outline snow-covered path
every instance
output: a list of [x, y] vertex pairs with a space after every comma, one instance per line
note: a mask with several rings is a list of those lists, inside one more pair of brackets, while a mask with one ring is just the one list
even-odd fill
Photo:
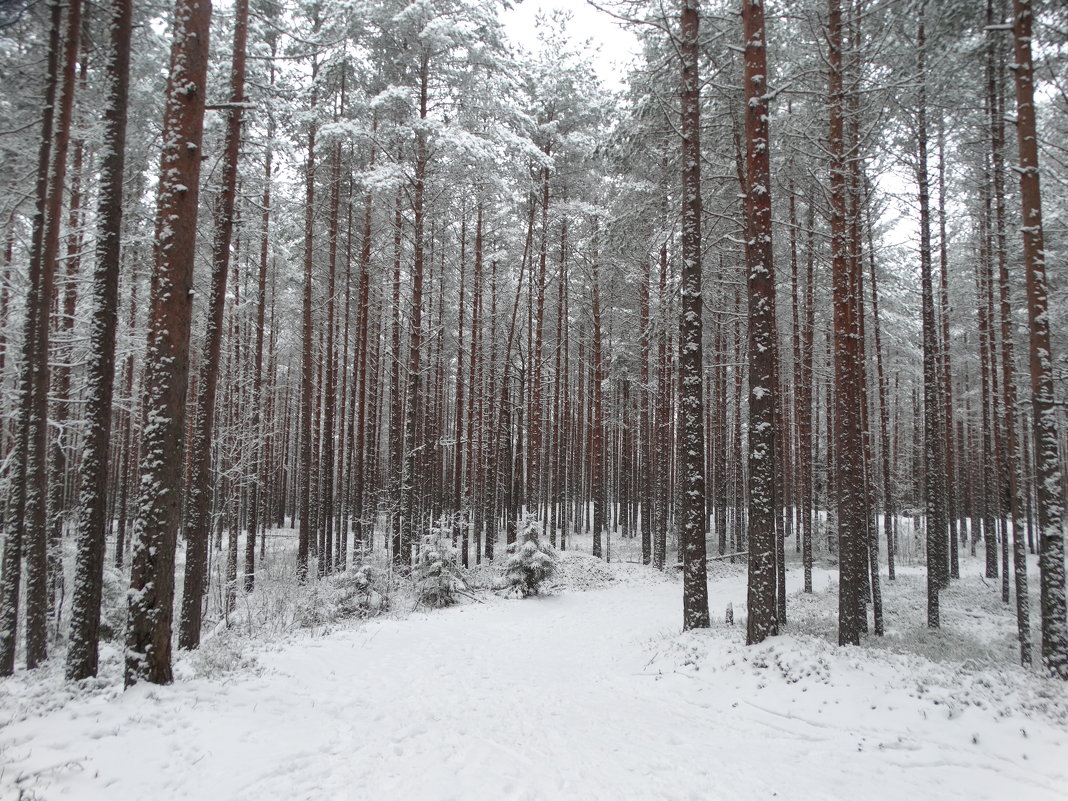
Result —
[[[377, 621], [319, 638], [302, 639], [259, 655], [259, 674], [235, 673], [228, 681], [190, 679], [165, 688], [141, 686], [118, 697], [78, 700], [52, 713], [0, 729], [0, 798], [18, 797], [14, 777], [30, 798], [243, 800], [352, 799], [415, 801], [422, 799], [730, 799], [942, 799], [1063, 799], [1068, 788], [1065, 733], [1038, 720], [993, 720], [989, 710], [964, 710], [951, 719], [929, 713], [932, 702], [893, 692], [849, 669], [847, 656], [833, 683], [789, 684], [757, 681], [752, 671], [664, 671], [654, 654], [674, 647], [681, 610], [678, 584], [640, 583], [519, 601], [486, 603]], [[740, 576], [712, 583], [711, 609], [719, 617], [729, 600], [740, 611], [745, 588]]]

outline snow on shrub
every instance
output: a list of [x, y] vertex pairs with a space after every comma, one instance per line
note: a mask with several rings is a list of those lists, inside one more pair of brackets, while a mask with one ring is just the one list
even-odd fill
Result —
[[257, 668], [256, 657], [247, 652], [252, 641], [236, 630], [223, 628], [215, 635], [204, 637], [199, 647], [189, 653], [180, 671], [180, 675], [190, 678], [217, 678], [236, 671], [248, 672]]
[[336, 592], [338, 614], [343, 617], [363, 616], [384, 610], [388, 602], [384, 576], [370, 564], [363, 564], [345, 571], [336, 577], [334, 584]]
[[296, 604], [295, 619], [298, 625], [306, 628], [320, 626], [355, 617], [368, 617], [388, 609], [389, 601], [385, 578], [382, 573], [369, 564], [363, 564], [310, 584], [308, 592], [299, 597]]
[[123, 637], [126, 625], [127, 611], [127, 593], [128, 583], [121, 569], [105, 564], [102, 580], [102, 600], [101, 604], [99, 638], [103, 641], [119, 640]]
[[461, 574], [459, 560], [459, 552], [443, 529], [434, 527], [431, 534], [423, 538], [414, 572], [417, 604], [440, 608], [455, 604], [458, 594], [467, 588]]
[[522, 531], [518, 541], [509, 546], [510, 555], [506, 564], [504, 578], [505, 586], [520, 597], [538, 594], [542, 583], [551, 578], [555, 574], [557, 566], [557, 554], [549, 543], [542, 539], [542, 530], [540, 522], [531, 517], [526, 517], [522, 522]]

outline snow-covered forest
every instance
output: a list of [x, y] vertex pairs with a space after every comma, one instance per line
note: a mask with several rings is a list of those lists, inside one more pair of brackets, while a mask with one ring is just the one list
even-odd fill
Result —
[[[0, 0], [0, 798], [755, 799], [1065, 797], [1068, 792], [1068, 623], [1063, 535], [1068, 477], [1068, 7], [1056, 0], [215, 0]], [[622, 30], [635, 49], [628, 63], [597, 51], [605, 32]]]

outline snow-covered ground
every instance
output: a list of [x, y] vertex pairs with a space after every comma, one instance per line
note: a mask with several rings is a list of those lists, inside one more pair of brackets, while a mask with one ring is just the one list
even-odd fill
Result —
[[[886, 587], [888, 637], [867, 647], [839, 649], [833, 641], [834, 572], [818, 570], [814, 597], [790, 596], [791, 633], [750, 649], [743, 645], [745, 584], [743, 566], [716, 565], [710, 583], [713, 630], [680, 634], [680, 584], [637, 565], [603, 566], [580, 554], [565, 561], [565, 589], [548, 596], [512, 601], [489, 594], [451, 609], [400, 614], [276, 638], [269, 644], [226, 645], [226, 634], [214, 639], [199, 657], [184, 656], [172, 687], [141, 685], [123, 694], [111, 680], [73, 694], [23, 671], [0, 685], [0, 719], [0, 799], [218, 800], [386, 799], [584, 799], [844, 799], [1063, 799], [1068, 797], [1068, 698], [1064, 686], [1011, 665], [1011, 616], [969, 560], [958, 588], [946, 592], [946, 634], [923, 630], [920, 574], [906, 570], [894, 587]], [[722, 622], [727, 604], [732, 602], [738, 626]], [[789, 571], [791, 589], [800, 587], [800, 570]]]

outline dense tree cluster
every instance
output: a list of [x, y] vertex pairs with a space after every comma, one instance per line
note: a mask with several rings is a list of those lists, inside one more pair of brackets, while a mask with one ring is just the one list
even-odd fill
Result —
[[205, 0], [177, 0], [171, 13], [131, 0], [0, 4], [0, 234], [3, 240], [0, 335], [3, 574], [0, 586], [0, 675], [39, 665], [64, 640], [69, 679], [95, 675], [104, 563], [130, 571], [125, 680], [171, 681], [171, 647], [199, 646], [212, 564], [220, 568], [223, 614], [254, 589], [269, 530], [293, 530], [297, 578], [308, 583], [385, 553], [400, 574], [411, 572], [427, 534], [450, 538], [463, 568], [496, 558], [526, 520], [560, 549], [590, 538], [593, 554], [610, 560], [620, 538], [637, 540], [645, 563], [682, 566], [685, 628], [708, 626], [706, 559], [749, 559], [748, 641], [760, 642], [786, 625], [785, 572], [795, 553], [810, 592], [815, 559], [838, 562], [841, 644], [883, 631], [880, 585], [901, 561], [927, 564], [929, 625], [939, 626], [939, 594], [960, 572], [960, 548], [982, 552], [1007, 604], [1014, 588], [1023, 663], [1032, 661], [1026, 553], [1040, 553], [1041, 658], [1047, 671], [1068, 679], [1063, 538], [1066, 352], [1063, 272], [1068, 248], [1068, 13], [1056, 3], [1018, 1], [808, 0], [804, 2], [604, 0], [605, 23], [630, 26], [642, 51], [618, 90], [604, 87], [565, 13], [540, 19], [528, 52], [505, 38], [506, 0], [240, 0], [213, 10]]

